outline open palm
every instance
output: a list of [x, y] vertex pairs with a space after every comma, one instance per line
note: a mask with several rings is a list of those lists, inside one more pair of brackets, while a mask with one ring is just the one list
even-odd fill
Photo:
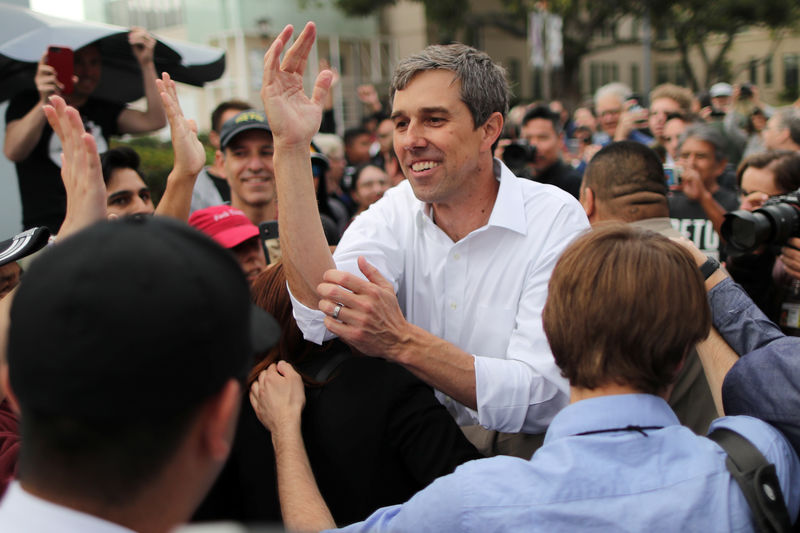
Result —
[[316, 29], [313, 23], [309, 22], [280, 62], [280, 55], [293, 33], [293, 27], [288, 24], [271, 45], [265, 56], [261, 95], [267, 117], [276, 143], [288, 145], [297, 144], [309, 144], [320, 125], [324, 99], [331, 85], [332, 73], [326, 69], [318, 75], [310, 99], [305, 93], [303, 87], [303, 76], [316, 33]]

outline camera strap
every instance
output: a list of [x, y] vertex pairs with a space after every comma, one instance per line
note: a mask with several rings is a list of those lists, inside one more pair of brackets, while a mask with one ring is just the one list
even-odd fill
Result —
[[738, 433], [726, 428], [718, 428], [709, 434], [708, 438], [717, 443], [727, 453], [726, 466], [742, 491], [752, 511], [758, 531], [784, 533], [798, 530], [792, 528], [791, 523], [779, 483], [774, 464], [768, 462], [761, 452], [747, 439]]

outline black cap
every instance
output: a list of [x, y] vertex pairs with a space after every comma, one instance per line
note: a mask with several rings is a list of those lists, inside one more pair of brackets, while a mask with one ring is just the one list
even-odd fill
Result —
[[11, 386], [23, 409], [80, 419], [99, 420], [190, 408], [219, 391], [228, 378], [244, 378], [252, 362], [252, 353], [270, 348], [279, 338], [278, 324], [265, 312], [254, 313], [243, 271], [234, 257], [206, 236], [184, 224], [164, 217], [135, 217], [100, 223], [49, 248], [30, 266], [12, 304], [8, 349], [8, 358]]
[[44, 227], [40, 227], [27, 230], [5, 241], [0, 241], [0, 266], [21, 259], [38, 251], [46, 245], [50, 236], [50, 232], [48, 228]]
[[271, 132], [271, 129], [263, 112], [251, 109], [239, 113], [225, 122], [222, 126], [220, 132], [220, 150], [224, 150], [235, 136], [245, 131], [252, 130], [261, 130]]

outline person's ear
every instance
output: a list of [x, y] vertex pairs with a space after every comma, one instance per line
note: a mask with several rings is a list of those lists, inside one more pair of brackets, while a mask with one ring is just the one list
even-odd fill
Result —
[[503, 130], [504, 122], [502, 114], [498, 112], [494, 112], [490, 116], [480, 128], [483, 130], [483, 140], [481, 144], [481, 151], [491, 151], [492, 145], [496, 142]]
[[215, 150], [219, 150], [220, 144], [220, 137], [218, 133], [213, 130], [211, 130], [208, 135], [209, 143]]
[[202, 432], [204, 443], [204, 447], [210, 457], [216, 461], [224, 462], [229, 454], [232, 444], [242, 399], [241, 387], [239, 382], [231, 377], [218, 393], [208, 400], [201, 416]]
[[585, 212], [590, 221], [590, 222], [595, 214], [596, 208], [595, 201], [595, 197], [594, 193], [592, 189], [586, 186], [582, 186], [580, 190], [579, 200], [584, 209]]

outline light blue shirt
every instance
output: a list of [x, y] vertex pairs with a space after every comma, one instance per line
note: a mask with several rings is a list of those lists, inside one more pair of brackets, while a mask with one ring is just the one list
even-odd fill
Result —
[[[681, 532], [752, 531], [751, 513], [742, 493], [725, 466], [725, 452], [712, 442], [681, 426], [665, 401], [653, 395], [633, 394], [586, 399], [569, 405], [556, 416], [546, 434], [545, 443], [530, 460], [502, 456], [465, 463], [452, 474], [438, 479], [404, 504], [379, 509], [364, 522], [347, 527], [344, 531], [458, 531], [462, 532], [519, 531], [580, 531]], [[728, 427], [752, 441], [776, 468], [791, 516], [796, 516], [800, 501], [800, 460], [779, 432], [767, 424], [750, 417], [725, 417], [714, 422], [711, 427]], [[583, 435], [578, 433], [629, 427], [659, 427], [663, 429], [624, 430]]]

